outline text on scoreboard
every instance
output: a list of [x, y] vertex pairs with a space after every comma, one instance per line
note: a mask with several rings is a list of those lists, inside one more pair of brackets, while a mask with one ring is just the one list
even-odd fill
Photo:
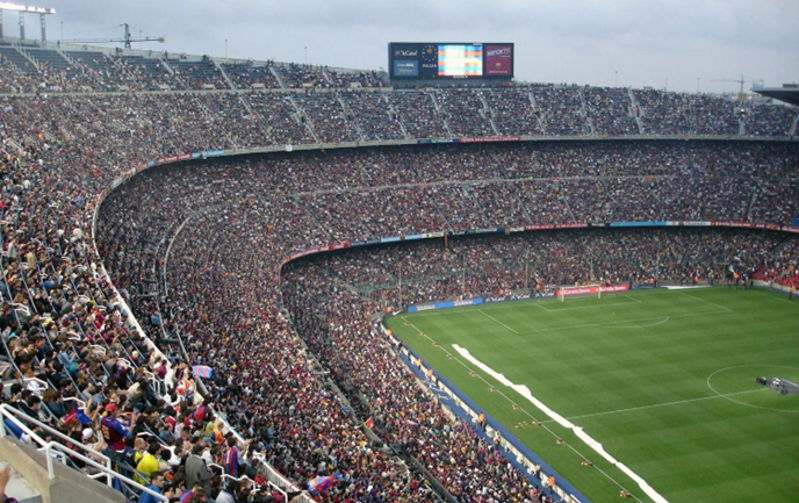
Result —
[[391, 79], [412, 79], [427, 80], [431, 79], [484, 78], [509, 79], [513, 78], [513, 43], [426, 43], [392, 42], [389, 46], [389, 71]]

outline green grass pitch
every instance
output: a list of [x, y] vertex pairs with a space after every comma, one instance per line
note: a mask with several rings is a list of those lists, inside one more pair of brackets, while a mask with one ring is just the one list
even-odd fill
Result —
[[[526, 385], [543, 404], [574, 423], [670, 502], [791, 502], [799, 500], [799, 395], [782, 395], [756, 384], [756, 376], [781, 377], [799, 381], [799, 300], [762, 290], [722, 288], [636, 291], [595, 296], [502, 303], [406, 314], [387, 319], [387, 326], [420, 356], [499, 421], [595, 503], [618, 501], [621, 487], [632, 493], [632, 501], [651, 501], [631, 478], [602, 458], [572, 432], [553, 421], [527, 399], [476, 366], [453, 348], [456, 344], [468, 350], [472, 356], [513, 383]], [[582, 466], [583, 459], [591, 460], [592, 466]]]

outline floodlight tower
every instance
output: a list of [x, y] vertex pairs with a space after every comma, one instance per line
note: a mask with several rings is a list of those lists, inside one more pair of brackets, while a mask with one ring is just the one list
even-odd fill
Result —
[[41, 38], [42, 42], [46, 42], [46, 27], [45, 16], [56, 13], [55, 8], [47, 8], [15, 4], [8, 2], [0, 2], [0, 38], [4, 37], [2, 29], [2, 18], [4, 10], [13, 11], [17, 11], [19, 15], [20, 41], [25, 40], [25, 27], [24, 14], [29, 13], [39, 14], [40, 18], [41, 32]]

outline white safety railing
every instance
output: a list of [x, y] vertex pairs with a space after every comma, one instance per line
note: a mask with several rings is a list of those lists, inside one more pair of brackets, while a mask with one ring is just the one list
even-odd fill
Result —
[[[153, 496], [159, 501], [168, 502], [168, 498], [113, 470], [110, 458], [90, 447], [80, 443], [47, 425], [16, 409], [6, 404], [0, 404], [0, 416], [4, 419], [0, 426], [0, 437], [7, 436], [5, 420], [13, 422], [30, 440], [39, 446], [38, 450], [45, 453], [47, 466], [48, 478], [52, 480], [55, 476], [55, 469], [54, 460], [58, 460], [65, 465], [68, 457], [79, 460], [96, 469], [97, 473], [86, 475], [93, 479], [106, 478], [105, 484], [112, 488], [115, 478], [141, 492], [145, 492]], [[71, 444], [74, 448], [69, 447], [57, 441], [47, 441], [27, 425], [32, 423], [35, 428], [39, 428]]]

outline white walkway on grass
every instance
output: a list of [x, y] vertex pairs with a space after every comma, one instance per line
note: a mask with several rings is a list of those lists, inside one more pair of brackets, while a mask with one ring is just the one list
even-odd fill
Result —
[[502, 374], [497, 372], [471, 355], [468, 350], [454, 343], [453, 348], [465, 359], [504, 385], [514, 390], [560, 425], [570, 430], [587, 445], [593, 450], [632, 479], [641, 489], [644, 493], [657, 503], [669, 503], [666, 499], [656, 491], [642, 478], [625, 465], [617, 460], [603, 448], [601, 444], [584, 432], [581, 427], [575, 425], [553, 410], [549, 408], [534, 396], [526, 385], [514, 384]]

